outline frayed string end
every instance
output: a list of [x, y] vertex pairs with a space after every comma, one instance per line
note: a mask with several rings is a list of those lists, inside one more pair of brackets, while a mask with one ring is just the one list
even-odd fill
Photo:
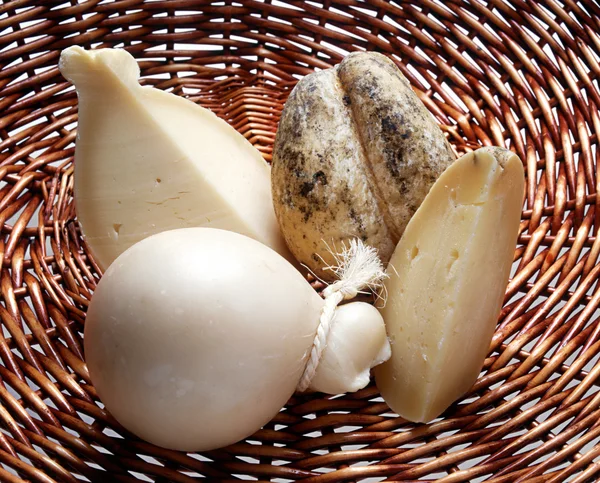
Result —
[[343, 243], [341, 252], [337, 253], [330, 249], [330, 252], [334, 258], [334, 264], [326, 266], [323, 270], [328, 270], [333, 272], [339, 280], [327, 287], [324, 292], [325, 297], [330, 293], [338, 291], [344, 293], [344, 299], [350, 299], [355, 297], [359, 293], [365, 293], [365, 289], [375, 292], [383, 286], [383, 282], [388, 276], [385, 272], [384, 268], [375, 248], [364, 244], [360, 239], [351, 239], [348, 244]]

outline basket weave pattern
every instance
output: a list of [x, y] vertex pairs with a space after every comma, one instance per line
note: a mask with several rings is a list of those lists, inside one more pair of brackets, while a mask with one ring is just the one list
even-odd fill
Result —
[[[68, 2], [16, 0], [0, 3], [0, 295], [0, 319], [4, 335], [0, 342], [0, 482], [150, 481], [175, 482], [238, 480], [336, 482], [373, 478], [400, 481], [584, 482], [597, 480], [600, 472], [600, 387], [599, 254], [600, 200], [596, 196], [600, 102], [600, 8], [596, 0], [461, 0], [335, 1], [166, 1]], [[76, 94], [55, 68], [61, 49], [73, 44], [91, 47], [126, 47], [140, 62], [145, 83], [191, 98], [226, 119], [270, 159], [278, 118], [288, 93], [300, 76], [339, 63], [343, 53], [358, 49], [378, 50], [391, 55], [441, 125], [458, 154], [486, 144], [511, 147], [526, 164], [526, 193], [514, 273], [483, 374], [471, 391], [439, 419], [427, 425], [413, 425], [390, 413], [373, 386], [343, 397], [296, 396], [274, 420], [245, 442], [202, 455], [173, 452], [154, 447], [128, 434], [99, 404], [83, 360], [82, 336], [86, 307], [101, 274], [78, 234], [72, 198], [74, 146], [77, 116]]]

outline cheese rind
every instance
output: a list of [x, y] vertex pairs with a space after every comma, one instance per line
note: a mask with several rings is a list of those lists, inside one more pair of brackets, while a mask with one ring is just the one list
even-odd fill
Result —
[[388, 299], [382, 313], [392, 348], [392, 358], [375, 369], [377, 385], [388, 405], [401, 416], [412, 421], [426, 422], [435, 418], [471, 387], [479, 374], [491, 340], [507, 284], [517, 237], [524, 189], [524, 174], [521, 160], [509, 151], [499, 148], [483, 148], [457, 159], [439, 178], [409, 223], [390, 261], [389, 278], [385, 283]]
[[324, 280], [332, 280], [333, 273], [325, 267], [334, 262], [330, 249], [338, 247], [355, 237], [377, 250], [380, 259], [386, 265], [407, 224], [437, 178], [456, 158], [443, 133], [394, 62], [382, 54], [371, 52], [355, 52], [348, 55], [334, 68], [313, 73], [301, 79], [290, 94], [282, 113], [273, 150], [272, 175], [273, 201], [281, 229], [291, 251], [297, 259]]
[[292, 261], [279, 230], [271, 203], [270, 168], [255, 148], [229, 125], [209, 111], [183, 98], [138, 83], [139, 67], [131, 55], [123, 50], [104, 49], [87, 51], [79, 47], [71, 47], [62, 52], [59, 66], [62, 74], [76, 85], [79, 103], [78, 135], [76, 139], [74, 192], [78, 218], [87, 242], [100, 265], [105, 268], [121, 253], [136, 242], [153, 234], [175, 228], [201, 226], [225, 229], [238, 232], [264, 243]]

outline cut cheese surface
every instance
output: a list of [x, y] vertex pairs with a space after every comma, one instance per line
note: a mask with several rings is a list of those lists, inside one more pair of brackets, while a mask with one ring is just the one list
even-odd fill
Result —
[[472, 386], [481, 370], [499, 314], [510, 271], [518, 232], [524, 188], [524, 174], [521, 160], [511, 152], [500, 148], [482, 148], [455, 161], [439, 178], [409, 223], [391, 259], [386, 284], [387, 302], [382, 311], [392, 349], [392, 358], [375, 369], [377, 385], [388, 405], [401, 416], [412, 421], [426, 422], [435, 418]]
[[234, 231], [252, 237], [291, 259], [277, 225], [271, 200], [270, 169], [257, 150], [228, 124], [207, 110], [183, 98], [138, 83], [139, 68], [135, 60], [124, 50], [103, 49], [94, 51], [86, 51], [78, 47], [71, 47], [63, 52], [59, 67], [64, 76], [75, 84], [79, 101], [79, 117], [75, 159], [75, 197], [77, 212], [84, 236], [100, 265], [105, 268], [123, 251], [138, 241], [158, 232], [183, 227], [206, 226]]

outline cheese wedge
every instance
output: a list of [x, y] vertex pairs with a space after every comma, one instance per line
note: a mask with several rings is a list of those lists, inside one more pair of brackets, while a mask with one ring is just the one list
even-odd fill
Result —
[[85, 238], [99, 264], [105, 269], [121, 253], [136, 242], [158, 232], [183, 227], [207, 226], [238, 232], [262, 242], [292, 261], [278, 227], [271, 202], [270, 168], [255, 148], [229, 125], [207, 110], [181, 97], [156, 89], [138, 85], [139, 68], [133, 57], [124, 50], [103, 49], [88, 51], [76, 46], [62, 52], [59, 66], [63, 75], [75, 85], [79, 102], [79, 117], [75, 156], [75, 182], [74, 193], [78, 217]]
[[392, 256], [388, 270], [389, 278], [386, 282], [387, 302], [382, 311], [392, 349], [392, 358], [375, 369], [377, 386], [388, 405], [401, 416], [411, 421], [426, 422], [435, 418], [472, 386], [479, 374], [488, 350], [501, 307], [511, 267], [518, 232], [524, 189], [524, 174], [521, 160], [510, 151], [499, 148], [483, 148], [460, 158], [447, 168], [436, 182], [409, 223]]

